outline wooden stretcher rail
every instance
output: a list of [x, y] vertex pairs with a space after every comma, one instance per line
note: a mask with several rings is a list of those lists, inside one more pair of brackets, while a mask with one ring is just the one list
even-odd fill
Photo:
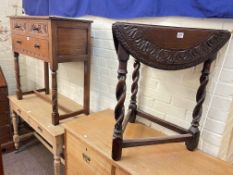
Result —
[[137, 115], [141, 117], [156, 123], [162, 126], [172, 130], [181, 134], [185, 134], [188, 133], [188, 130], [179, 126], [176, 125], [167, 121], [161, 119], [157, 117], [151, 115], [143, 111], [139, 110], [137, 110]]
[[[42, 94], [37, 91], [34, 91], [34, 92], [36, 95], [49, 103], [52, 103], [52, 101], [49, 97], [49, 96]], [[62, 110], [68, 113], [73, 112], [71, 111], [65, 107], [59, 104], [58, 103], [58, 107]]]
[[70, 117], [73, 117], [80, 114], [84, 113], [84, 109], [80, 109], [82, 110], [75, 111], [67, 114], [60, 115], [59, 118], [61, 120], [66, 119]]
[[29, 95], [35, 93], [35, 91], [40, 92], [45, 92], [46, 90], [46, 88], [41, 88], [43, 89], [31, 90], [33, 91], [28, 91], [21, 93], [24, 95]]
[[132, 139], [127, 139], [123, 141], [123, 148], [139, 146], [151, 145], [158, 144], [162, 144], [178, 142], [182, 142], [192, 137], [192, 134], [183, 134], [179, 135], [169, 136], [153, 137], [148, 138]]

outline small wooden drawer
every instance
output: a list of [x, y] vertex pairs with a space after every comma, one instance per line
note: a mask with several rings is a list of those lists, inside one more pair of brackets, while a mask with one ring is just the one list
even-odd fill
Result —
[[29, 121], [28, 113], [27, 113], [23, 110], [21, 109], [16, 105], [12, 103], [10, 103], [10, 104], [12, 111], [14, 111], [17, 115], [21, 116], [21, 118], [27, 122]]
[[48, 22], [46, 21], [39, 21], [33, 20], [33, 22], [30, 22], [28, 25], [28, 33], [31, 34], [38, 36], [48, 36]]
[[27, 24], [25, 20], [13, 20], [12, 19], [11, 24], [12, 33], [22, 34], [26, 33], [27, 29]]
[[0, 135], [0, 144], [3, 143], [7, 142], [7, 141], [11, 140], [11, 129], [10, 125], [3, 125], [5, 126], [0, 126], [0, 132], [1, 130]]
[[48, 40], [44, 39], [27, 36], [19, 35], [13, 35], [13, 46], [14, 50], [20, 53], [35, 57], [41, 59], [45, 61], [47, 61], [49, 56], [49, 45]]
[[43, 60], [47, 61], [49, 56], [49, 45], [48, 40], [36, 38], [30, 38], [30, 41], [29, 48], [28, 48], [31, 52], [32, 56], [37, 57], [35, 58], [39, 58]]
[[45, 129], [47, 128], [45, 128], [37, 122], [36, 121], [31, 118], [33, 117], [29, 117], [28, 120], [28, 122], [27, 122], [39, 135], [43, 138], [51, 145], [53, 145], [53, 139], [54, 137]]
[[28, 51], [28, 44], [27, 37], [26, 37], [22, 35], [13, 35], [12, 41], [13, 43], [13, 48], [17, 51], [21, 53], [23, 53], [27, 51]]
[[99, 154], [94, 150], [85, 144], [84, 144], [78, 139], [68, 132], [66, 132], [66, 174], [69, 175], [94, 175], [92, 174], [99, 175], [111, 175], [111, 169], [112, 167], [110, 162]]

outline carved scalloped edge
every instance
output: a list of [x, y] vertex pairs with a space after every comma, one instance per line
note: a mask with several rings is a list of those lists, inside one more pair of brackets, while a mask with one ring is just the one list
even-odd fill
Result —
[[206, 40], [202, 42], [198, 45], [194, 47], [182, 50], [178, 50], [166, 49], [160, 48], [154, 44], [144, 38], [144, 27], [140, 26], [136, 24], [120, 23], [119, 22], [112, 25], [115, 46], [117, 50], [118, 42], [136, 59], [145, 64], [152, 67], [160, 69], [171, 70], [175, 70], [188, 68], [199, 64], [209, 59], [215, 59], [214, 55], [220, 50], [229, 39], [231, 34], [227, 31], [223, 30], [210, 30], [213, 34]]

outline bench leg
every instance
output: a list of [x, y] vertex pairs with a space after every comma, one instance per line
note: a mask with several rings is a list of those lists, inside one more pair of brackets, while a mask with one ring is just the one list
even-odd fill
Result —
[[12, 116], [13, 129], [14, 131], [13, 139], [15, 147], [17, 150], [19, 147], [19, 143], [20, 139], [18, 133], [18, 127], [17, 118], [18, 118], [17, 114], [13, 113]]

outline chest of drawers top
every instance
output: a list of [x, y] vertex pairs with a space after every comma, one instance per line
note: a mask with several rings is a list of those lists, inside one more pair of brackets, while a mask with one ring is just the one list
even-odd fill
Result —
[[14, 52], [34, 57], [50, 63], [53, 65], [63, 62], [67, 62], [85, 59], [89, 53], [88, 47], [87, 47], [90, 42], [90, 25], [93, 21], [54, 17], [46, 17], [24, 16], [12, 16], [10, 17], [12, 36], [12, 47]]

